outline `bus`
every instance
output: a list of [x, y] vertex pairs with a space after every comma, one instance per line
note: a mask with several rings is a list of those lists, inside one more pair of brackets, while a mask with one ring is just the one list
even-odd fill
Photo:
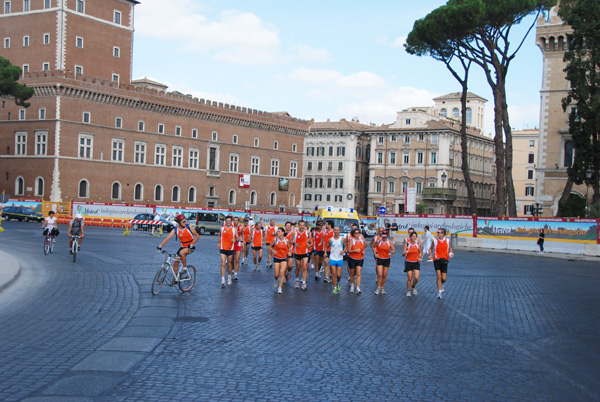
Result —
[[325, 220], [324, 221], [332, 220], [334, 223], [334, 227], [339, 226], [342, 234], [350, 233], [351, 226], [354, 222], [359, 228], [359, 222], [358, 213], [352, 208], [344, 208], [328, 206], [321, 208], [317, 206], [315, 209], [315, 217], [317, 221]]

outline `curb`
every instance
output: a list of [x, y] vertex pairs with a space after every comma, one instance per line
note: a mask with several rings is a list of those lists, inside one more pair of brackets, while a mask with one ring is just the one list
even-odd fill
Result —
[[20, 274], [21, 269], [19, 261], [6, 252], [0, 251], [0, 291], [1, 291], [8, 287], [17, 279]]

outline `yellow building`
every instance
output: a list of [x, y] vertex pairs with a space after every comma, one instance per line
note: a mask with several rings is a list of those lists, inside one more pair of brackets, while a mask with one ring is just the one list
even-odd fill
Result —
[[535, 216], [535, 196], [537, 191], [536, 166], [536, 160], [538, 152], [539, 136], [539, 129], [530, 129], [528, 130], [513, 131], [513, 180], [515, 191], [517, 210], [518, 216]]

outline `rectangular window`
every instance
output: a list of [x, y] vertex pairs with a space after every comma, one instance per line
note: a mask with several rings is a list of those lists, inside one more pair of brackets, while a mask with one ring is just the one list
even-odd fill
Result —
[[164, 127], [165, 127], [163, 123], [159, 123], [158, 125], [157, 132], [160, 134], [164, 134]]
[[404, 144], [410, 144], [410, 137], [409, 135], [405, 135], [404, 140]]
[[115, 10], [114, 12], [114, 16], [113, 21], [115, 24], [121, 24], [121, 12]]
[[532, 170], [528, 170], [527, 175], [527, 179], [532, 180], [534, 175], [534, 171]]
[[189, 156], [188, 167], [191, 169], [198, 169], [199, 167], [199, 149], [195, 148], [190, 148], [189, 152]]
[[389, 193], [393, 194], [395, 191], [395, 182], [388, 182], [388, 193]]
[[76, 11], [80, 13], [84, 13], [85, 11], [85, 4], [84, 0], [77, 0], [76, 5]]
[[345, 156], [345, 147], [343, 146], [338, 146], [337, 149], [337, 156]]
[[424, 141], [424, 134], [419, 134], [418, 137], [418, 141]]
[[251, 174], [259, 174], [260, 158], [257, 156], [252, 156], [251, 159]]
[[397, 140], [397, 135], [391, 135], [391, 142], [396, 142]]
[[142, 142], [135, 142], [134, 148], [134, 162], [138, 164], [145, 164], [146, 148], [146, 143]]
[[323, 147], [317, 147], [317, 156], [325, 156], [324, 150], [326, 149]]
[[273, 149], [277, 150], [278, 148], [278, 141], [274, 141], [273, 145]]
[[323, 188], [323, 178], [316, 178], [315, 181], [315, 188]]
[[258, 138], [254, 138], [254, 147], [259, 147], [259, 140]]
[[10, 38], [4, 38], [4, 48], [10, 48]]
[[437, 162], [437, 153], [435, 152], [431, 152], [431, 156], [430, 163], [432, 164], [436, 164]]
[[172, 166], [175, 167], [182, 167], [183, 165], [183, 148], [178, 146], [173, 146], [172, 149]]
[[384, 143], [384, 136], [378, 136], [378, 145], [383, 145]]
[[422, 192], [422, 184], [421, 182], [417, 182], [416, 185], [416, 192], [417, 194], [421, 194]]
[[395, 152], [391, 152], [390, 155], [390, 164], [395, 164], [396, 162], [396, 154]]
[[277, 159], [271, 159], [271, 176], [278, 176], [279, 174], [279, 160]]
[[15, 155], [26, 155], [27, 143], [27, 133], [25, 132], [17, 132], [15, 138]]
[[215, 131], [213, 131], [212, 134], [212, 141], [217, 141], [218, 139], [218, 133]]
[[83, 75], [83, 67], [81, 66], [75, 65], [75, 74], [79, 75]]
[[138, 121], [138, 131], [144, 131], [145, 127], [145, 122], [143, 121]]
[[532, 153], [531, 152], [528, 156], [528, 163], [534, 163], [535, 157], [534, 159], [534, 154]]
[[122, 128], [122, 123], [123, 121], [121, 117], [116, 117], [115, 120], [115, 127], [118, 128]]
[[410, 162], [410, 154], [407, 152], [406, 151], [403, 155], [403, 164], [409, 164]]
[[382, 182], [376, 182], [375, 185], [375, 190], [377, 193], [381, 193], [382, 191]]
[[327, 188], [332, 188], [333, 182], [332, 178], [327, 178]]
[[530, 140], [529, 143], [529, 147], [535, 147], [535, 140]]
[[338, 189], [342, 189], [343, 187], [343, 180], [342, 178], [338, 178], [337, 177], [336, 182], [335, 188]]
[[532, 186], [527, 186], [526, 189], [526, 194], [524, 195], [529, 196], [534, 196], [534, 187]]
[[529, 204], [528, 205], [524, 205], [524, 214], [527, 215], [533, 215], [533, 205]]
[[378, 152], [377, 157], [377, 163], [382, 164], [383, 162], [383, 154], [382, 152]]
[[342, 196], [340, 195], [336, 195], [335, 198], [335, 202], [342, 202]]
[[26, 118], [26, 109], [19, 109], [19, 120], [25, 120]]
[[329, 161], [331, 162], [328, 162], [328, 168], [327, 170], [331, 172], [333, 169], [333, 162]]
[[297, 144], [295, 143], [293, 144], [292, 145], [292, 152], [297, 152]]
[[305, 188], [312, 188], [312, 178], [310, 177], [306, 177], [305, 180]]
[[305, 194], [305, 200], [307, 201], [311, 201], [312, 197], [312, 195], [310, 194]]
[[423, 152], [418, 152], [417, 155], [417, 163], [419, 164], [423, 164], [424, 156]]
[[229, 167], [229, 171], [232, 172], [238, 172], [239, 154], [234, 153], [230, 153]]
[[49, 62], [45, 62], [44, 64], [43, 62], [42, 70], [44, 71], [48, 71], [50, 67], [50, 63]]
[[318, 162], [317, 166], [317, 170], [320, 171], [324, 170], [323, 169], [323, 162]]
[[79, 48], [83, 48], [84, 46], [84, 39], [81, 37], [76, 37], [76, 47]]
[[29, 71], [29, 66], [28, 64], [24, 64], [22, 67], [23, 74], [24, 73], [30, 72]]
[[197, 138], [198, 136], [198, 130], [195, 128], [193, 128], [192, 131], [192, 138]]
[[118, 47], [113, 47], [113, 56], [116, 58], [120, 58], [120, 48]]
[[4, 4], [4, 13], [6, 14], [10, 14], [11, 10], [11, 2], [9, 1], [5, 1]]
[[313, 166], [313, 162], [307, 162], [307, 171], [312, 171]]
[[40, 108], [39, 111], [39, 119], [42, 120], [46, 119], [46, 109], [44, 108]]
[[91, 113], [89, 112], [83, 112], [82, 121], [84, 123], [88, 123], [88, 125], [91, 121]]
[[232, 137], [232, 142], [233, 144], [237, 144], [238, 142], [238, 137], [235, 133]]
[[338, 162], [338, 171], [343, 171], [344, 167], [344, 163], [342, 162]]
[[93, 154], [93, 136], [81, 134], [79, 136], [79, 157], [82, 158], [88, 158], [88, 159], [92, 158]]
[[43, 36], [43, 44], [46, 45], [50, 44], [50, 34], [48, 33], [44, 33]]
[[51, 0], [44, 0], [44, 8], [46, 9], [51, 8]]
[[322, 199], [322, 195], [320, 194], [315, 194], [315, 201], [321, 201]]
[[312, 146], [308, 146], [310, 147], [307, 147], [306, 155], [309, 156], [314, 156], [314, 147]]
[[176, 126], [175, 129], [175, 135], [177, 136], [181, 136], [182, 132], [182, 127], [180, 126]]
[[155, 165], [165, 166], [166, 164], [166, 145], [162, 144], [157, 144], [155, 147]]
[[329, 146], [328, 148], [328, 152], [329, 156], [333, 156], [334, 152], [334, 150], [333, 146]]
[[408, 182], [402, 182], [402, 194], [406, 194], [406, 191], [408, 187]]
[[23, 47], [28, 47], [29, 45], [29, 36], [24, 36], [23, 39]]
[[406, 125], [410, 125], [411, 123], [411, 119], [405, 119], [405, 123]]
[[112, 161], [122, 162], [123, 160], [124, 146], [124, 140], [118, 139], [113, 139], [112, 142]]
[[431, 144], [437, 144], [438, 142], [438, 135], [436, 134], [432, 134], [431, 137]]
[[47, 132], [36, 132], [35, 139], [35, 154], [38, 155], [46, 155], [47, 153]]
[[297, 166], [298, 162], [296, 161], [290, 161], [290, 167], [289, 176], [293, 178], [297, 177]]
[[[209, 170], [214, 171], [216, 170], [217, 164], [217, 148], [215, 147], [209, 147], [209, 155], [208, 166]], [[212, 135], [216, 134], [214, 131]]]
[[119, 83], [120, 79], [120, 78], [119, 74], [112, 74], [112, 82], [114, 82]]

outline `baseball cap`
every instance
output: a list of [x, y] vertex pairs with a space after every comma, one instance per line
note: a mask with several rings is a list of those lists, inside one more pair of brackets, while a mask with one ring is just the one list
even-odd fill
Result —
[[78, 219], [83, 219], [83, 216], [82, 215], [78, 213], [78, 214], [75, 215], [75, 218]]

